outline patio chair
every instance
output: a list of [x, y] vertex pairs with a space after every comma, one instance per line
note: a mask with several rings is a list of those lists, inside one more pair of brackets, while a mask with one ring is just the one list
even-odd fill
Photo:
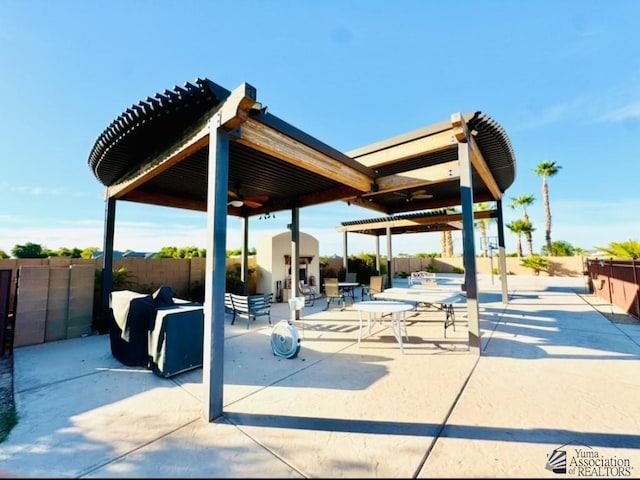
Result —
[[386, 277], [380, 276], [370, 276], [370, 282], [369, 286], [364, 287], [362, 296], [367, 295], [370, 300], [375, 299], [374, 295], [378, 293], [382, 293], [384, 290], [384, 278]]
[[409, 285], [417, 284], [419, 285], [433, 287], [437, 287], [436, 274], [432, 272], [422, 271], [418, 271], [416, 272], [412, 272], [409, 281]]
[[343, 291], [339, 287], [337, 278], [325, 278], [324, 283], [325, 292], [325, 296], [327, 300], [327, 305], [324, 310], [328, 310], [330, 303], [334, 300], [338, 300], [338, 305], [342, 305], [341, 306], [340, 310], [344, 310], [345, 306], [345, 300]]
[[[342, 289], [345, 296], [351, 297], [352, 304], [355, 301], [355, 294], [356, 286], [344, 286]], [[345, 278], [344, 283], [357, 283], [357, 273], [353, 272], [345, 272]]]
[[321, 298], [321, 295], [315, 291], [315, 288], [309, 286], [300, 281], [299, 286], [300, 293], [304, 296], [305, 300], [305, 306], [313, 306], [316, 299]]
[[353, 283], [357, 282], [357, 273], [353, 272], [348, 272], [346, 273], [345, 274], [345, 282]]

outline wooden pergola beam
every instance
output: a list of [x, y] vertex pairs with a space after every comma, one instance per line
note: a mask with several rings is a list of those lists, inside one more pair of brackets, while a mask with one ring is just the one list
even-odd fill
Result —
[[373, 197], [364, 198], [362, 197], [353, 197], [348, 199], [348, 203], [372, 210], [377, 211], [384, 214], [388, 214], [389, 213], [386, 208], [379, 204], [375, 202], [375, 198]]
[[237, 142], [296, 166], [330, 179], [339, 179], [342, 184], [364, 193], [372, 190], [373, 178], [335, 159], [288, 136], [281, 132], [262, 123], [255, 119], [249, 118], [239, 130], [239, 135], [233, 140]]
[[431, 135], [408, 141], [407, 142], [391, 146], [369, 153], [353, 156], [353, 158], [362, 164], [371, 168], [377, 168], [396, 163], [428, 153], [432, 153], [452, 148], [457, 144], [456, 135], [462, 132], [461, 128], [453, 128], [438, 132]]
[[383, 177], [377, 179], [378, 190], [373, 193], [363, 195], [363, 197], [400, 190], [404, 190], [426, 186], [454, 179], [459, 177], [459, 165], [458, 161], [451, 161], [441, 164], [425, 167]]
[[472, 135], [469, 141], [471, 152], [471, 162], [478, 173], [493, 196], [494, 200], [498, 200], [502, 197], [502, 193], [486, 162], [474, 137]]
[[471, 163], [476, 170], [491, 193], [495, 201], [502, 197], [502, 193], [495, 180], [476, 142], [473, 134], [469, 132], [467, 124], [460, 113], [456, 113], [451, 116], [452, 127], [459, 132], [455, 135], [459, 143], [469, 143], [471, 155]]

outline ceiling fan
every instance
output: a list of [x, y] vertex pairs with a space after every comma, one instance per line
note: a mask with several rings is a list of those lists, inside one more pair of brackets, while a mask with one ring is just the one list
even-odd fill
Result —
[[413, 200], [424, 200], [428, 199], [433, 198], [433, 195], [428, 193], [427, 190], [422, 189], [416, 190], [412, 192], [409, 189], [406, 193], [400, 192], [393, 192], [398, 195], [403, 196], [407, 202], [411, 202]]
[[228, 193], [229, 198], [228, 205], [239, 208], [245, 205], [250, 208], [257, 208], [261, 207], [264, 203], [268, 201], [269, 197], [267, 196], [261, 196], [243, 197], [240, 193], [240, 189], [238, 184], [235, 191], [229, 190]]

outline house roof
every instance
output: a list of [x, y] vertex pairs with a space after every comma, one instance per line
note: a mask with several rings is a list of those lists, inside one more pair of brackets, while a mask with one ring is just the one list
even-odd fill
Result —
[[206, 211], [209, 139], [210, 124], [240, 90], [237, 117], [227, 125], [230, 139], [228, 192], [230, 201], [239, 197], [250, 200], [241, 207], [228, 206], [228, 214], [243, 217], [342, 200], [386, 214], [460, 205], [459, 173], [457, 167], [459, 142], [469, 142], [471, 147], [474, 201], [489, 201], [500, 197], [515, 179], [515, 159], [507, 133], [492, 119], [478, 110], [464, 115], [454, 114], [449, 120], [344, 154], [271, 114], [258, 102], [255, 89], [246, 83], [232, 92], [206, 78], [194, 82], [155, 94], [126, 109], [100, 134], [89, 155], [88, 164], [98, 180], [107, 187], [108, 198]]

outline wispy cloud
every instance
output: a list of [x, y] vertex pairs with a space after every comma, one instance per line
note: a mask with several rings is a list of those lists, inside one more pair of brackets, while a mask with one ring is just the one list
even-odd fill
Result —
[[606, 91], [600, 92], [596, 92], [591, 99], [588, 118], [594, 123], [618, 123], [627, 120], [640, 118], [640, 71], [636, 71]]
[[513, 126], [511, 130], [522, 131], [554, 125], [569, 120], [585, 124], [610, 123], [615, 123], [627, 120], [640, 118], [640, 74], [633, 74], [622, 82], [608, 89], [593, 91], [571, 98], [559, 103], [537, 106], [521, 113], [519, 122]]
[[23, 194], [34, 196], [59, 196], [65, 193], [65, 189], [57, 187], [54, 188], [50, 187], [33, 186], [17, 185], [10, 184], [6, 182], [2, 182], [0, 185], [0, 189], [6, 192], [12, 193]]
[[515, 131], [521, 131], [539, 128], [559, 123], [566, 120], [577, 116], [587, 102], [583, 97], [575, 97], [564, 102], [544, 107], [538, 110], [532, 110], [525, 112], [521, 121], [511, 129]]
[[640, 100], [637, 100], [630, 103], [619, 108], [606, 113], [599, 117], [599, 122], [619, 122], [624, 121], [630, 119], [636, 119], [640, 118]]
[[621, 198], [614, 200], [602, 198], [592, 198], [587, 197], [578, 199], [558, 199], [552, 202], [552, 212], [554, 215], [560, 215], [565, 219], [586, 217], [587, 221], [583, 223], [594, 225], [601, 219], [625, 219], [632, 220], [636, 223], [636, 228], [640, 228], [640, 224], [637, 220], [637, 212], [640, 211], [640, 198], [628, 197], [630, 198]]
[[19, 215], [14, 215], [0, 214], [0, 221], [4, 228], [11, 227], [22, 224], [31, 224], [34, 222], [29, 219]]

